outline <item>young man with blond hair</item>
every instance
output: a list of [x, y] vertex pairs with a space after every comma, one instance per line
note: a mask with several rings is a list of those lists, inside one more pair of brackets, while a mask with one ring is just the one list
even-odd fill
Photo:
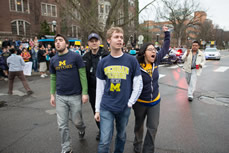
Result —
[[142, 88], [142, 79], [139, 65], [137, 61], [133, 56], [126, 54], [122, 52], [123, 44], [124, 33], [121, 27], [111, 27], [107, 32], [107, 42], [109, 43], [111, 51], [109, 55], [102, 59], [98, 64], [96, 76], [97, 77], [96, 100], [96, 108], [95, 119], [100, 122], [100, 142], [98, 148], [98, 153], [108, 153], [110, 149], [110, 144], [112, 139], [114, 127], [114, 120], [116, 123], [116, 128], [117, 132], [114, 153], [120, 153], [124, 152], [124, 148], [126, 139], [126, 128], [128, 121], [132, 105], [136, 102], [141, 92]]

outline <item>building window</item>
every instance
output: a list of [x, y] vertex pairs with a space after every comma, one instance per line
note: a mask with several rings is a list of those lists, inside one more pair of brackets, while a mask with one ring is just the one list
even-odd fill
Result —
[[23, 13], [30, 13], [29, 10], [29, 0], [12, 0], [8, 1], [10, 2], [10, 11], [22, 12]]
[[10, 9], [11, 11], [15, 11], [16, 10], [15, 7], [15, 0], [10, 0]]
[[13, 21], [11, 22], [12, 34], [17, 35], [25, 35], [23, 36], [27, 35], [30, 35], [30, 31], [31, 27], [30, 28], [30, 23], [26, 22], [28, 21], [20, 20], [15, 20], [17, 21]]
[[24, 0], [23, 4], [24, 10], [24, 12], [29, 13], [29, 9], [28, 4], [29, 6], [29, 0]]
[[16, 6], [18, 7], [16, 7], [17, 11], [22, 12], [22, 5], [21, 0], [17, 0], [16, 2]]
[[103, 14], [104, 12], [104, 4], [100, 4], [100, 13]]
[[44, 3], [42, 3], [41, 6], [41, 13], [44, 17], [45, 16], [57, 17], [57, 11], [56, 7], [57, 9], [56, 5]]
[[80, 14], [76, 9], [72, 9], [73, 15], [72, 13], [72, 18], [73, 20], [76, 19], [80, 20]]
[[129, 3], [131, 7], [134, 7], [134, 2], [133, 1], [129, 1], [131, 2]]
[[78, 38], [78, 27], [74, 25], [72, 27], [72, 37]]
[[51, 5], [47, 5], [47, 16], [51, 16]]
[[46, 8], [46, 4], [41, 4], [42, 6], [41, 7], [41, 11], [42, 15], [46, 16], [47, 12]]
[[56, 16], [55, 17], [57, 16], [56, 11], [56, 6], [52, 6], [52, 16]]
[[108, 14], [109, 14], [110, 6], [109, 5], [105, 5], [105, 13]]
[[124, 14], [121, 10], [118, 14], [118, 25], [124, 24]]
[[12, 33], [13, 35], [17, 35], [17, 25], [16, 21], [15, 21], [11, 23]]

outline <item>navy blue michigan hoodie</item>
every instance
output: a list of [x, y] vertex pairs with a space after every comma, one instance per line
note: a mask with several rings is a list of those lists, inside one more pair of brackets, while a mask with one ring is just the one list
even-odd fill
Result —
[[159, 77], [158, 66], [161, 61], [166, 54], [168, 54], [169, 50], [170, 42], [170, 34], [167, 30], [167, 32], [165, 32], [164, 44], [160, 51], [156, 54], [156, 58], [154, 62], [153, 64], [152, 62], [152, 77], [145, 71], [143, 67], [141, 67], [141, 73], [143, 80], [143, 87], [142, 92], [138, 100], [136, 101], [142, 104], [147, 106], [151, 106], [155, 105], [159, 103], [161, 99], [159, 90], [159, 86], [158, 81]]

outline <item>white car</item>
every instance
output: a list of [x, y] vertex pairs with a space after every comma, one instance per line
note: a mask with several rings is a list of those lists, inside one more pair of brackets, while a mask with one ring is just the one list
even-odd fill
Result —
[[205, 58], [206, 59], [215, 59], [220, 60], [221, 57], [220, 52], [217, 48], [207, 48], [204, 50]]

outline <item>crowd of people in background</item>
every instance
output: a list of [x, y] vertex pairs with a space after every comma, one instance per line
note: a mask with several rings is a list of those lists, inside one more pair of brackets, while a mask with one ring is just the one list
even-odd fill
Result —
[[[51, 58], [56, 54], [56, 50], [53, 44], [39, 42], [37, 37], [33, 38], [35, 39], [30, 39], [19, 41], [21, 40], [9, 40], [7, 37], [2, 43], [2, 47], [0, 47], [0, 80], [3, 80], [8, 81], [8, 72], [9, 68], [7, 64], [7, 59], [11, 54], [9, 50], [13, 48], [17, 51], [17, 55], [19, 55], [23, 58], [24, 62], [32, 62], [32, 71], [35, 72], [40, 72], [40, 77], [44, 78], [48, 76], [46, 72], [49, 68], [49, 63]], [[68, 48], [70, 51], [75, 52], [81, 55], [82, 56], [89, 50], [88, 46], [79, 46], [70, 44]], [[138, 55], [139, 49], [138, 45], [135, 46], [130, 49], [126, 48], [128, 47], [123, 47], [123, 52], [128, 53], [134, 56]], [[110, 50], [109, 47], [108, 50]]]
[[[8, 79], [8, 74], [9, 68], [7, 64], [7, 58], [11, 55], [10, 50], [10, 49], [14, 49], [18, 52], [16, 54], [21, 56], [23, 58], [24, 62], [32, 62], [32, 71], [35, 72], [40, 72], [40, 77], [44, 78], [48, 76], [46, 72], [49, 68], [49, 65], [50, 59], [57, 53], [53, 44], [43, 43], [39, 43], [37, 37], [33, 39], [20, 41], [18, 40], [10, 40], [6, 38], [2, 43], [2, 47], [0, 49], [0, 80], [4, 80], [7, 81]], [[87, 51], [88, 47], [72, 45], [69, 45], [69, 50], [73, 52], [75, 52], [83, 56]]]

